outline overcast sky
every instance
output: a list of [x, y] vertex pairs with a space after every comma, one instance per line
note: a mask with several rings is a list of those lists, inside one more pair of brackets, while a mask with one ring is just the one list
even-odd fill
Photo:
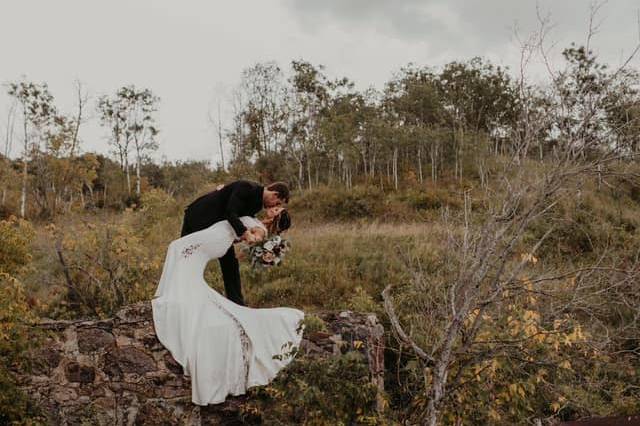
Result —
[[[74, 104], [73, 82], [79, 78], [92, 94], [91, 110], [99, 94], [112, 93], [120, 86], [131, 84], [149, 88], [161, 98], [158, 120], [160, 129], [160, 148], [156, 158], [218, 160], [217, 143], [207, 118], [209, 110], [215, 109], [216, 98], [237, 84], [242, 69], [258, 61], [275, 60], [285, 69], [292, 59], [304, 59], [315, 64], [324, 64], [331, 77], [348, 76], [362, 88], [372, 85], [381, 88], [395, 70], [410, 62], [422, 65], [440, 66], [451, 60], [483, 56], [499, 64], [515, 68], [518, 61], [518, 47], [513, 35], [514, 24], [525, 34], [536, 28], [536, 2], [527, 0], [264, 0], [256, 1], [170, 0], [3, 0], [0, 4], [0, 83], [16, 80], [23, 76], [32, 81], [47, 82], [60, 108], [70, 112]], [[602, 7], [599, 17], [603, 22], [593, 44], [600, 57], [614, 65], [638, 43], [638, 0], [611, 0]], [[558, 52], [572, 41], [583, 42], [586, 34], [590, 2], [586, 0], [541, 1], [537, 3], [543, 12], [550, 12], [555, 26], [550, 38], [557, 43]], [[95, 118], [82, 129], [83, 149], [107, 152], [105, 134]], [[4, 118], [10, 101], [4, 88], [0, 94], [0, 112]], [[20, 153], [16, 145], [13, 155]]]

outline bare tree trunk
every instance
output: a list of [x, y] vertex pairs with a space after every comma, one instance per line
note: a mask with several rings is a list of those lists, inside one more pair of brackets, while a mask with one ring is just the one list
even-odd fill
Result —
[[418, 147], [418, 153], [417, 151], [418, 160], [419, 178], [420, 183], [422, 184], [423, 182], [423, 173], [421, 157], [421, 147]]
[[300, 190], [303, 190], [304, 174], [303, 163], [301, 159], [297, 159], [298, 163], [298, 185]]
[[430, 151], [431, 169], [431, 178], [434, 183], [437, 179], [437, 145], [434, 140], [434, 142], [431, 147]]
[[126, 179], [127, 191], [128, 195], [131, 195], [131, 187], [130, 168], [128, 163], [128, 159], [129, 158], [125, 157], [125, 169]]
[[335, 161], [333, 158], [330, 160], [329, 167], [329, 172], [327, 178], [327, 184], [330, 185], [333, 183], [334, 175], [334, 171]]
[[543, 143], [542, 138], [540, 138], [539, 145], [539, 156], [541, 162], [543, 159]]
[[364, 150], [362, 153], [363, 164], [364, 170], [364, 174], [366, 178], [368, 175], [368, 170], [366, 156]]
[[376, 153], [374, 153], [371, 160], [369, 168], [370, 174], [370, 176], [372, 180], [375, 179], [375, 171], [376, 157], [377, 157]]
[[141, 179], [140, 164], [140, 160], [137, 160], [136, 163], [136, 193], [139, 197], [141, 193]]
[[15, 101], [14, 101], [11, 106], [8, 113], [7, 119], [5, 139], [4, 154], [5, 157], [8, 158], [12, 147], [14, 134], [15, 122], [15, 118], [17, 105]]
[[222, 170], [226, 170], [224, 157], [223, 146], [222, 128], [221, 121], [221, 116], [220, 101], [218, 101], [218, 124], [217, 128], [218, 132], [219, 145], [221, 160]]
[[391, 180], [391, 174], [390, 167], [391, 161], [388, 160], [386, 163], [386, 170], [387, 178], [387, 182], [390, 182]]
[[[15, 123], [15, 119], [17, 104], [14, 100], [12, 103], [7, 116], [7, 120], [5, 137], [4, 152], [4, 157], [8, 160], [10, 151], [12, 147], [14, 134]], [[2, 195], [0, 205], [4, 206], [6, 202], [7, 186], [9, 182], [5, 182], [5, 185], [2, 190]]]
[[28, 142], [27, 121], [26, 110], [24, 113], [24, 139], [23, 170], [22, 183], [21, 194], [20, 215], [23, 219], [25, 217], [26, 209], [27, 186], [28, 176], [27, 162], [28, 156]]
[[87, 97], [82, 95], [82, 85], [80, 81], [76, 81], [77, 94], [78, 98], [78, 108], [75, 125], [73, 133], [72, 142], [72, 146], [70, 152], [70, 156], [73, 158], [75, 154], [75, 150], [77, 146], [78, 142], [78, 138], [80, 126], [82, 121], [83, 108], [86, 101], [87, 101]]
[[398, 148], [394, 146], [393, 159], [393, 169], [394, 187], [397, 192], [399, 186], [398, 171]]
[[[91, 186], [91, 185], [85, 182], [85, 183], [82, 185], [87, 187], [90, 195], [91, 201], [93, 204], [94, 202], [94, 195], [93, 190]], [[82, 188], [81, 192], [83, 190]]]
[[482, 162], [481, 160], [478, 160], [478, 164], [477, 162], [481, 186], [482, 188], [486, 188], [487, 187], [487, 183], [485, 179], [485, 174]]
[[457, 146], [458, 150], [457, 156], [458, 160], [458, 167], [459, 177], [458, 175], [459, 180], [462, 180], [463, 174], [463, 160], [464, 130], [462, 126], [460, 128], [460, 138], [459, 142]]
[[458, 174], [458, 150], [456, 144], [456, 142], [454, 142], [454, 148], [453, 146], [454, 152], [454, 178], [457, 178]]
[[[53, 202], [52, 211], [55, 213], [57, 209], [58, 203], [60, 196], [56, 188], [55, 183], [51, 183], [51, 188], [53, 195]], [[48, 198], [46, 192], [45, 195], [45, 203], [48, 207], [49, 204], [47, 200]]]

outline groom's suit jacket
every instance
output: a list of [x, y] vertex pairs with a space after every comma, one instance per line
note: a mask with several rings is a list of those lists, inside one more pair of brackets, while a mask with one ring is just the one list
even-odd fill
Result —
[[247, 229], [238, 218], [242, 216], [254, 216], [263, 208], [263, 197], [264, 187], [255, 182], [244, 180], [238, 180], [226, 185], [219, 190], [210, 192], [194, 200], [185, 210], [184, 222], [187, 228], [187, 233], [195, 232], [206, 228], [219, 221], [228, 220], [239, 238]]
[[[229, 184], [218, 190], [210, 192], [194, 200], [185, 210], [181, 237], [206, 228], [219, 221], [228, 220], [239, 238], [247, 229], [238, 217], [247, 216], [254, 216], [262, 209], [264, 188], [259, 183], [243, 180], [239, 180]], [[242, 294], [240, 278], [239, 265], [232, 244], [223, 257], [219, 258], [226, 294], [229, 299], [240, 305], [245, 305]]]

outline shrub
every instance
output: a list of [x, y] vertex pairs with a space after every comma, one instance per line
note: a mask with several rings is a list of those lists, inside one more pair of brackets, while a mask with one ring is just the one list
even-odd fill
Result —
[[384, 211], [384, 195], [379, 189], [371, 187], [357, 187], [351, 190], [341, 188], [337, 189], [321, 188], [296, 194], [292, 197], [291, 206], [291, 210], [305, 210], [314, 217], [318, 216], [323, 219], [340, 221], [374, 217], [380, 214]]
[[316, 360], [302, 357], [296, 359], [280, 372], [275, 380], [266, 386], [249, 389], [250, 401], [243, 408], [245, 415], [258, 418], [265, 424], [336, 425], [367, 424], [376, 424], [377, 420], [375, 411], [376, 395], [376, 387], [370, 382], [368, 369], [363, 355], [357, 352], [349, 352], [338, 357]]
[[179, 231], [183, 215], [179, 204], [174, 198], [162, 189], [152, 189], [142, 194], [140, 200], [140, 208], [136, 211], [130, 213], [129, 217], [133, 231], [142, 238], [147, 246], [165, 246], [172, 240], [179, 237]]
[[0, 271], [12, 275], [16, 274], [24, 268], [31, 260], [30, 243], [34, 236], [34, 232], [32, 226], [26, 221], [12, 217], [7, 220], [0, 221]]
[[0, 221], [0, 424], [17, 424], [33, 416], [36, 410], [32, 406], [27, 396], [18, 389], [10, 371], [17, 369], [23, 370], [28, 367], [28, 360], [26, 356], [27, 349], [34, 347], [38, 342], [32, 332], [31, 324], [35, 321], [35, 316], [27, 300], [23, 284], [13, 274], [21, 274], [27, 267], [31, 259], [31, 243], [34, 233], [28, 222], [13, 218], [7, 221]]
[[304, 326], [304, 330], [305, 334], [313, 333], [323, 331], [321, 332], [326, 332], [327, 330], [326, 324], [321, 318], [314, 314], [307, 314], [302, 322]]
[[59, 262], [57, 277], [60, 288], [66, 288], [63, 298], [50, 314], [54, 316], [67, 317], [85, 316], [108, 317], [124, 305], [149, 298], [155, 288], [164, 257], [164, 247], [148, 247], [130, 224], [124, 223], [107, 223], [97, 227], [91, 224], [63, 231], [54, 229], [54, 238], [58, 241], [56, 249]]

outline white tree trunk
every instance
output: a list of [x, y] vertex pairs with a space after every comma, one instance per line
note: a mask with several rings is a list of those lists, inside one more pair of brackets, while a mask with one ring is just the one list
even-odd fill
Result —
[[398, 148], [396, 147], [394, 148], [393, 157], [393, 168], [394, 186], [396, 191], [397, 191], [399, 186], [398, 177]]
[[24, 219], [26, 212], [27, 183], [28, 175], [27, 163], [28, 157], [28, 141], [27, 120], [26, 109], [24, 115], [24, 143], [23, 166], [23, 175], [21, 193], [20, 216]]
[[137, 196], [140, 196], [141, 192], [141, 179], [140, 166], [140, 162], [139, 153], [138, 156], [136, 163], [136, 192]]
[[125, 158], [125, 172], [126, 176], [127, 192], [129, 196], [131, 193], [131, 186], [130, 169], [127, 158]]
[[303, 188], [304, 176], [304, 172], [303, 163], [301, 159], [298, 159], [298, 185], [300, 190], [304, 189]]
[[25, 217], [26, 209], [26, 203], [27, 181], [27, 177], [28, 179], [27, 170], [27, 166], [26, 157], [23, 161], [23, 175], [21, 193], [20, 215], [23, 219]]
[[421, 158], [421, 146], [420, 148], [419, 146], [417, 155], [418, 157], [418, 162], [419, 176], [419, 180], [422, 185], [423, 181], [423, 174]]
[[436, 182], [438, 178], [438, 146], [437, 142], [434, 142], [431, 153], [432, 176], [432, 182]]

